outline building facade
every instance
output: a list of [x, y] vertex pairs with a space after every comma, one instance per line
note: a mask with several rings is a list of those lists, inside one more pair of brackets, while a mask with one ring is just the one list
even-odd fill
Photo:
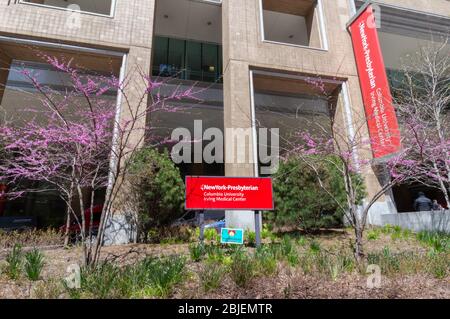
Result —
[[[172, 77], [176, 79], [174, 85], [189, 85], [193, 82], [206, 88], [202, 103], [191, 101], [180, 101], [189, 106], [189, 111], [178, 114], [160, 114], [149, 120], [164, 124], [157, 134], [169, 136], [172, 129], [182, 126], [194, 132], [194, 121], [202, 121], [203, 130], [214, 127], [222, 129], [232, 128], [250, 132], [244, 139], [239, 135], [225, 135], [225, 163], [208, 163], [179, 164], [183, 175], [255, 176], [265, 174], [262, 168], [268, 165], [259, 155], [257, 123], [262, 126], [279, 129], [280, 141], [276, 150], [282, 154], [290, 141], [293, 129], [310, 125], [324, 117], [334, 116], [349, 127], [365, 114], [351, 38], [347, 28], [348, 23], [366, 1], [354, 0], [133, 0], [70, 0], [0, 0], [0, 104], [6, 112], [15, 112], [24, 84], [9, 71], [16, 63], [26, 63], [27, 67], [41, 69], [49, 73], [48, 80], [52, 81], [51, 71], [42, 66], [29, 48], [33, 47], [53, 55], [71, 57], [86, 68], [99, 73], [112, 73], [121, 78], [137, 68], [157, 77]], [[378, 8], [381, 19], [380, 40], [388, 74], [395, 71], [402, 56], [433, 40], [436, 34], [448, 34], [450, 26], [450, 3], [446, 0], [381, 0], [371, 2]], [[416, 191], [396, 190], [380, 199], [372, 210], [369, 219], [371, 223], [380, 225], [393, 218], [401, 211], [409, 211], [408, 203]], [[48, 211], [48, 216], [59, 216], [60, 207], [56, 200], [47, 198], [43, 200], [29, 198], [9, 208], [8, 214], [20, 213], [31, 214], [35, 211]], [[228, 226], [254, 229], [254, 213], [250, 212], [225, 212]], [[368, 193], [375, 193], [380, 189], [379, 178], [372, 169], [363, 172]], [[136, 98], [132, 92], [145, 89], [140, 81], [131, 79], [130, 96]], [[131, 236], [124, 230], [115, 242], [126, 242]], [[325, 88], [318, 92], [311, 79], [320, 79]], [[334, 114], [328, 114], [330, 96], [336, 105]], [[116, 215], [110, 223], [120, 223], [121, 217]], [[120, 97], [112, 96], [120, 107]]]

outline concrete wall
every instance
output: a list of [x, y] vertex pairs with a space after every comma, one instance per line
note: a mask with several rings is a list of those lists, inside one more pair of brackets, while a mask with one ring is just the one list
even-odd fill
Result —
[[411, 230], [416, 232], [424, 230], [433, 231], [440, 231], [450, 233], [450, 211], [445, 211], [441, 212], [414, 212], [408, 213], [390, 214], [386, 214], [381, 216], [381, 222], [380, 226], [383, 226], [387, 224], [393, 225], [397, 225], [403, 228]]
[[450, 17], [450, 5], [448, 0], [431, 0], [427, 1], [421, 0], [375, 0], [378, 2], [391, 5], [413, 10], [420, 11]]

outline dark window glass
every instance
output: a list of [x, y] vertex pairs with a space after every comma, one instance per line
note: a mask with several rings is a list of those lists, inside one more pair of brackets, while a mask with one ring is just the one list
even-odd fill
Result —
[[164, 37], [155, 37], [154, 46], [153, 66], [152, 71], [154, 76], [174, 77], [189, 80], [210, 82], [221, 81], [222, 69], [222, 48], [220, 45], [168, 38]]
[[184, 61], [185, 53], [185, 41], [176, 39], [169, 39], [168, 65], [168, 72], [170, 76], [179, 77], [183, 77], [182, 71], [183, 71], [185, 65]]
[[168, 42], [169, 42], [168, 38], [158, 37], [156, 37], [155, 40], [154, 44], [155, 50], [154, 48], [153, 74], [156, 75], [160, 75], [164, 71], [166, 67], [168, 62], [167, 57], [168, 59]]
[[218, 46], [211, 44], [202, 44], [202, 63], [203, 75], [204, 81], [212, 82], [217, 78], [218, 66]]
[[186, 78], [191, 80], [200, 81], [202, 80], [202, 47], [201, 43], [188, 41], [186, 44]]

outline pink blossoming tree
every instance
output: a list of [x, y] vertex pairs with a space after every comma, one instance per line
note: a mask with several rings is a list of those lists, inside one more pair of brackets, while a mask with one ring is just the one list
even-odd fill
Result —
[[[178, 86], [167, 95], [160, 92], [169, 79], [155, 80], [138, 69], [128, 75], [121, 81], [115, 76], [95, 76], [87, 75], [69, 61], [62, 60], [51, 56], [40, 54], [43, 59], [59, 72], [67, 76], [69, 80], [64, 91], [54, 89], [39, 82], [37, 75], [24, 68], [19, 71], [32, 85], [39, 94], [39, 99], [27, 106], [27, 113], [32, 114], [32, 119], [28, 121], [5, 121], [0, 126], [0, 134], [3, 151], [0, 160], [0, 182], [9, 185], [8, 199], [20, 196], [27, 192], [39, 192], [43, 189], [25, 188], [20, 187], [22, 181], [32, 181], [45, 182], [49, 189], [57, 190], [67, 206], [66, 238], [72, 219], [79, 225], [84, 264], [90, 267], [98, 262], [103, 244], [108, 218], [124, 209], [124, 202], [120, 198], [128, 174], [129, 160], [144, 143], [146, 138], [151, 140], [152, 128], [147, 125], [147, 118], [152, 112], [159, 111], [175, 112], [176, 108], [169, 102], [189, 98], [196, 98], [197, 91], [192, 87], [183, 90]], [[98, 200], [98, 190], [106, 189], [98, 232], [94, 238], [93, 226], [94, 205]], [[109, 92], [115, 92], [121, 96], [122, 102], [118, 113], [116, 102], [103, 98]], [[130, 82], [136, 83], [136, 75], [141, 84], [132, 86]], [[74, 201], [78, 202], [79, 209], [78, 214], [74, 206]]]

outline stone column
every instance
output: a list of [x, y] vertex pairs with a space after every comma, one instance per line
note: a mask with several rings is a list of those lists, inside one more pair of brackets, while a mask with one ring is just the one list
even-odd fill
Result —
[[8, 78], [9, 72], [10, 67], [12, 62], [12, 58], [5, 54], [4, 52], [0, 51], [0, 104], [1, 106], [3, 96], [5, 91], [6, 83]]

